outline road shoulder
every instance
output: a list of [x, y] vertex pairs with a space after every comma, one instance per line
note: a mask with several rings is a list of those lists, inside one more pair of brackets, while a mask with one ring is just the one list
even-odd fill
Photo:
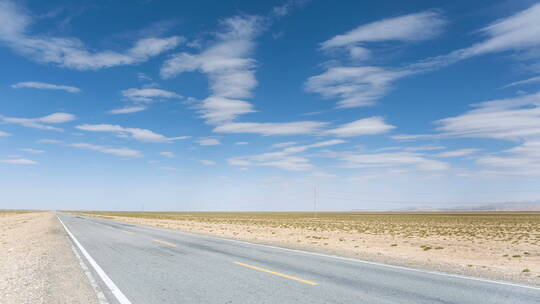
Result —
[[54, 215], [49, 212], [35, 212], [19, 214], [0, 216], [0, 229], [1, 233], [0, 250], [5, 253], [0, 261], [0, 303], [98, 303], [96, 295], [72, 250], [71, 245], [62, 227]]

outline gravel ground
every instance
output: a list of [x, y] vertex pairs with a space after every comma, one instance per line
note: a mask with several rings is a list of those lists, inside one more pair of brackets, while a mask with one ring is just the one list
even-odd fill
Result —
[[98, 303], [95, 293], [82, 270], [72, 250], [70, 241], [55, 216], [48, 212], [33, 212], [35, 213], [11, 214], [0, 214], [0, 221], [0, 272], [0, 304], [18, 303]]

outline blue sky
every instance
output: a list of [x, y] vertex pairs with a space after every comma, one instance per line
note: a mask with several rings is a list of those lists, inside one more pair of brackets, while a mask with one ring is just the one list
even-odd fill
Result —
[[537, 201], [540, 190], [540, 4], [535, 1], [380, 1], [373, 3], [343, 1], [338, 4], [328, 1], [0, 1], [0, 99], [0, 208], [155, 210], [313, 210], [314, 187], [318, 188], [317, 210], [384, 210], [423, 206], [446, 207], [488, 203]]

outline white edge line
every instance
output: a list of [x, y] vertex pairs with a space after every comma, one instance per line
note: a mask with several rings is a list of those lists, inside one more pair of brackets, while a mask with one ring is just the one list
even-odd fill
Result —
[[[245, 241], [231, 239], [227, 238], [195, 233], [180, 230], [160, 228], [146, 225], [141, 225], [130, 223], [143, 228], [147, 228], [164, 231], [187, 234], [202, 237], [246, 244], [255, 246], [264, 247], [305, 254], [337, 259], [353, 262], [385, 267], [403, 270], [412, 271], [442, 276], [446, 276], [455, 278], [471, 280], [488, 283], [491, 283], [524, 288], [536, 290], [540, 290], [540, 287], [502, 281], [486, 279], [464, 275], [455, 274], [431, 270], [419, 269], [403, 266], [394, 265], [351, 258], [334, 255], [313, 252], [296, 249], [287, 248], [270, 245], [253, 243]], [[119, 221], [108, 220], [104, 221], [110, 221], [117, 222]]]
[[72, 241], [70, 244], [73, 251], [75, 255], [79, 262], [79, 264], [87, 277], [97, 297], [100, 304], [109, 304], [109, 303], [95, 279], [91, 272], [77, 251], [78, 250], [74, 247]]
[[78, 241], [57, 215], [58, 219], [64, 228], [67, 233], [76, 245], [83, 255], [94, 269], [99, 276], [107, 286], [116, 298], [120, 304], [132, 304], [123, 293], [109, 277], [97, 263], [89, 254], [86, 250]]

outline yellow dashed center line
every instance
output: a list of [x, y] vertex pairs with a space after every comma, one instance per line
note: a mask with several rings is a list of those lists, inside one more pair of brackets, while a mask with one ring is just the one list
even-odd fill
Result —
[[302, 279], [282, 273], [276, 272], [258, 267], [251, 265], [239, 262], [232, 262], [235, 264], [239, 265], [253, 269], [271, 274], [282, 277], [301, 282], [306, 284], [313, 285], [318, 285], [318, 283]]
[[123, 230], [120, 230], [123, 232], [129, 234], [134, 234], [134, 232], [127, 231]]
[[172, 247], [177, 247], [177, 245], [175, 245], [175, 244], [164, 241], [158, 240], [157, 239], [153, 241], [164, 245], [166, 245]]

